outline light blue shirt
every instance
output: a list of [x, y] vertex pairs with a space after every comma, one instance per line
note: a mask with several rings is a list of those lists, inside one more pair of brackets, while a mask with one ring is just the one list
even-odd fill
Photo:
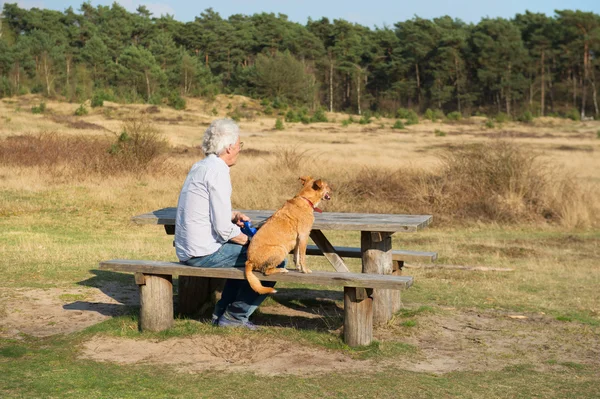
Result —
[[232, 215], [231, 197], [232, 191], [229, 166], [221, 159], [212, 153], [202, 160], [194, 164], [187, 176], [179, 196], [176, 217], [175, 243], [176, 253], [180, 261], [186, 261], [193, 257], [197, 257], [209, 255], [215, 252], [226, 242], [241, 233], [240, 228], [231, 221]]

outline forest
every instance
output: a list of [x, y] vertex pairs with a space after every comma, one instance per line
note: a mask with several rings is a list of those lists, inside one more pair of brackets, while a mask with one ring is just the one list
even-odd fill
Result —
[[273, 101], [274, 105], [286, 104], [360, 115], [368, 111], [390, 116], [407, 107], [421, 114], [427, 110], [466, 115], [505, 115], [516, 119], [525, 113], [535, 116], [553, 115], [579, 119], [600, 118], [597, 79], [600, 72], [600, 15], [576, 10], [556, 10], [554, 15], [526, 12], [511, 19], [484, 18], [475, 24], [445, 16], [429, 20], [417, 17], [387, 26], [371, 28], [341, 19], [309, 19], [305, 25], [291, 21], [283, 14], [261, 13], [223, 17], [209, 7], [191, 22], [179, 22], [170, 15], [155, 16], [143, 5], [131, 13], [118, 3], [95, 7], [85, 1], [78, 10], [23, 9], [16, 4], [5, 3], [0, 20], [0, 98], [34, 93], [78, 103], [91, 100], [92, 106], [105, 100], [130, 103], [168, 104], [183, 109], [186, 97], [211, 97], [220, 93], [237, 94]]

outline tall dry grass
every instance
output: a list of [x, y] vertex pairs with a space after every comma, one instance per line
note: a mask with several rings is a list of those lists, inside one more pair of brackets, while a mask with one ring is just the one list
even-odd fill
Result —
[[113, 137], [105, 136], [61, 135], [54, 131], [47, 131], [35, 134], [12, 136], [0, 140], [0, 165], [24, 168], [39, 168], [42, 173], [58, 178], [81, 180], [91, 176], [100, 177], [133, 174], [161, 174], [170, 172], [172, 167], [167, 160], [168, 143], [149, 122], [142, 119], [132, 119], [123, 123], [121, 133]]
[[[346, 162], [330, 161], [298, 147], [281, 147], [271, 153], [262, 151], [246, 152], [240, 159], [240, 165], [231, 170], [234, 187], [233, 206], [250, 209], [275, 209], [298, 190], [296, 180], [301, 175], [310, 174], [328, 180], [334, 190], [334, 200], [326, 206], [328, 211], [388, 213], [433, 214], [438, 225], [480, 222], [496, 222], [506, 224], [537, 223], [554, 223], [570, 228], [600, 225], [600, 205], [597, 188], [584, 187], [575, 179], [557, 170], [517, 144], [504, 141], [491, 142], [455, 147], [439, 154], [440, 166], [434, 170], [363, 167]], [[117, 137], [92, 138], [80, 136], [61, 136], [55, 133], [15, 136], [0, 140], [0, 165], [16, 168], [38, 168], [41, 172], [63, 181], [84, 180], [89, 177], [152, 176], [176, 193], [191, 165], [202, 156], [196, 152], [170, 148], [153, 127], [143, 120], [130, 120], [123, 124], [122, 133]]]

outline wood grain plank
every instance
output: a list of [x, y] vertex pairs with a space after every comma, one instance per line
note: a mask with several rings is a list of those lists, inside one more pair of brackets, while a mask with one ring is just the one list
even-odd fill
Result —
[[[261, 281], [278, 281], [311, 284], [351, 287], [374, 288], [403, 289], [410, 287], [413, 282], [413, 278], [409, 276], [399, 276], [356, 273], [323, 272], [317, 271], [307, 274], [291, 269], [289, 273], [282, 273], [269, 276], [254, 272]], [[173, 262], [141, 260], [126, 260], [117, 259], [100, 262], [99, 269], [123, 272], [163, 275], [175, 275], [239, 279], [244, 279], [244, 268], [204, 268], [188, 266]]]
[[310, 234], [310, 238], [314, 241], [318, 248], [334, 268], [338, 272], [349, 272], [349, 270], [342, 259], [333, 246], [322, 232], [322, 231], [313, 229]]
[[[317, 230], [352, 230], [386, 232], [414, 232], [426, 228], [432, 221], [432, 215], [416, 215], [382, 214], [347, 213], [324, 212], [315, 214], [315, 221], [313, 228]], [[160, 209], [155, 211], [132, 217], [132, 221], [138, 224], [146, 224], [175, 225], [176, 208], [171, 207]], [[255, 227], [261, 224], [272, 215], [274, 211], [270, 210], [239, 210], [251, 218]]]

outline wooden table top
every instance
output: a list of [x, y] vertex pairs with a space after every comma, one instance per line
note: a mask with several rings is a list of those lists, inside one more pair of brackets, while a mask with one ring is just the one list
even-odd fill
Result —
[[[315, 221], [313, 227], [314, 230], [347, 230], [381, 232], [414, 232], [422, 229], [426, 227], [432, 222], [432, 215], [375, 214], [323, 212], [324, 213], [315, 213]], [[168, 207], [144, 214], [132, 217], [132, 221], [139, 224], [175, 225], [176, 207]], [[269, 217], [275, 212], [271, 210], [238, 210], [250, 217], [254, 226], [260, 226]]]

